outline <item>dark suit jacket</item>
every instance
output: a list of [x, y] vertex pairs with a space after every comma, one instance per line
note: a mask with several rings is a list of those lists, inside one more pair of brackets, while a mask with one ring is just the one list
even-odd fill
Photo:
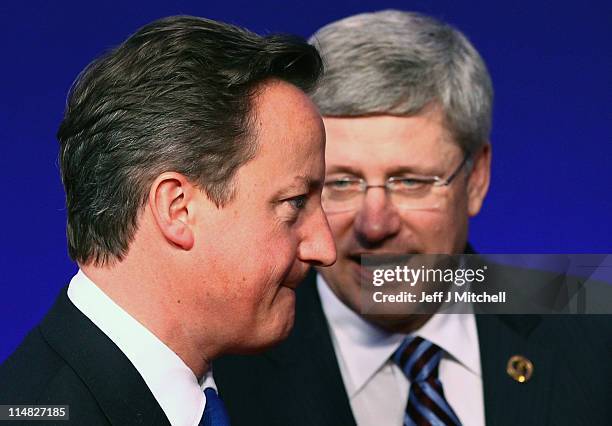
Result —
[[[477, 315], [477, 322], [482, 366], [486, 423], [492, 425], [612, 425], [612, 330], [610, 316], [595, 316]], [[315, 283], [315, 274], [311, 273], [297, 292], [296, 317], [294, 329], [287, 340], [266, 353], [252, 357], [230, 356], [214, 361], [213, 372], [221, 395], [228, 408], [233, 426], [251, 425], [284, 426], [342, 426], [355, 424], [335, 355], [327, 322], [322, 309]], [[523, 355], [533, 362], [534, 370], [532, 378], [525, 383], [515, 382], [506, 372], [507, 361], [514, 354]]]
[[[71, 303], [64, 289], [50, 311], [39, 325], [30, 332], [20, 346], [0, 367], [0, 404], [46, 404], [69, 405], [70, 422], [58, 421], [59, 425], [73, 424], [78, 425], [169, 425], [167, 418], [138, 372], [127, 358], [112, 341]], [[31, 424], [49, 424], [49, 422], [36, 421]]]

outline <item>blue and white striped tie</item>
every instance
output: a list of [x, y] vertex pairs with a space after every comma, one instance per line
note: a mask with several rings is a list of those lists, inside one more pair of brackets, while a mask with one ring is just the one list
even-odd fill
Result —
[[393, 355], [392, 359], [400, 367], [411, 384], [404, 419], [404, 426], [423, 426], [428, 425], [439, 426], [456, 425], [460, 426], [461, 422], [445, 398], [442, 385], [438, 377], [438, 368], [443, 352], [440, 347], [418, 336], [408, 336]]

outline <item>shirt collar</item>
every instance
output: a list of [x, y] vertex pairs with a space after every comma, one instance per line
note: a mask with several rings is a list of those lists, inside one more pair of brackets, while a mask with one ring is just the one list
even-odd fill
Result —
[[168, 347], [155, 335], [119, 306], [86, 276], [80, 269], [69, 284], [68, 295], [73, 304], [118, 346], [140, 374], [169, 420], [172, 426], [193, 426], [199, 424], [205, 405], [204, 387], [216, 387], [210, 370], [200, 382], [179, 356]]
[[[389, 333], [370, 323], [345, 305], [329, 287], [321, 275], [317, 273], [317, 286], [323, 309], [328, 321], [338, 351], [350, 379], [347, 389], [350, 398], [359, 391], [382, 366], [387, 362], [406, 336], [405, 334]], [[445, 314], [434, 314], [426, 324], [413, 333], [436, 344], [447, 352], [449, 356], [477, 375], [481, 376], [477, 330], [474, 314]]]

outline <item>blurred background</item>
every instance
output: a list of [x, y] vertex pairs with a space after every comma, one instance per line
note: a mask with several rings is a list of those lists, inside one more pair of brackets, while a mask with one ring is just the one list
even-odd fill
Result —
[[509, 0], [487, 1], [402, 1], [380, 0], [356, 1], [323, 0], [263, 1], [155, 1], [53, 2], [4, 2], [0, 7], [0, 88], [0, 170], [3, 174], [0, 207], [0, 362], [7, 357], [49, 308], [62, 287], [66, 285], [76, 269], [66, 250], [64, 197], [57, 164], [57, 142], [54, 136], [62, 117], [67, 91], [78, 73], [97, 55], [116, 45], [141, 26], [159, 17], [178, 14], [197, 15], [241, 25], [260, 33], [291, 32], [306, 37], [328, 22], [356, 13], [391, 8], [419, 11], [453, 24], [468, 36], [488, 64], [496, 92], [492, 135], [493, 153], [492, 185], [482, 213], [472, 223], [471, 242], [478, 251], [489, 253], [612, 253], [612, 50], [612, 2], [575, 0], [519, 2]]

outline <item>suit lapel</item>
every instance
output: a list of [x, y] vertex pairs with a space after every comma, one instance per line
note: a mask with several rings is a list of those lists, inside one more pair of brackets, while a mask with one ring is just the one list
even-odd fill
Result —
[[71, 303], [64, 289], [53, 307], [41, 325], [42, 334], [47, 341], [79, 376], [87, 386], [112, 425], [168, 425], [169, 423], [164, 413], [138, 372], [127, 358], [105, 334], [99, 329]]
[[[499, 316], [495, 315], [477, 315], [477, 322], [480, 346], [480, 355], [482, 367], [485, 407], [486, 424], [499, 425], [510, 425], [547, 424], [547, 413], [549, 409], [550, 393], [553, 389], [552, 382], [556, 369], [555, 357], [546, 346], [530, 337], [533, 330], [540, 321], [540, 317], [535, 315], [516, 316], [512, 315]], [[506, 370], [510, 358], [515, 355], [519, 355], [531, 361], [534, 367], [532, 377], [524, 383], [520, 383], [511, 377]]]
[[338, 365], [327, 322], [324, 315], [316, 286], [315, 272], [311, 271], [299, 289], [296, 300], [296, 317], [294, 329], [288, 339], [266, 355], [279, 365], [280, 374], [291, 384], [296, 395], [291, 395], [292, 400], [297, 401], [295, 408], [287, 407], [300, 414], [300, 425], [331, 425], [335, 426], [354, 425], [355, 423]]

